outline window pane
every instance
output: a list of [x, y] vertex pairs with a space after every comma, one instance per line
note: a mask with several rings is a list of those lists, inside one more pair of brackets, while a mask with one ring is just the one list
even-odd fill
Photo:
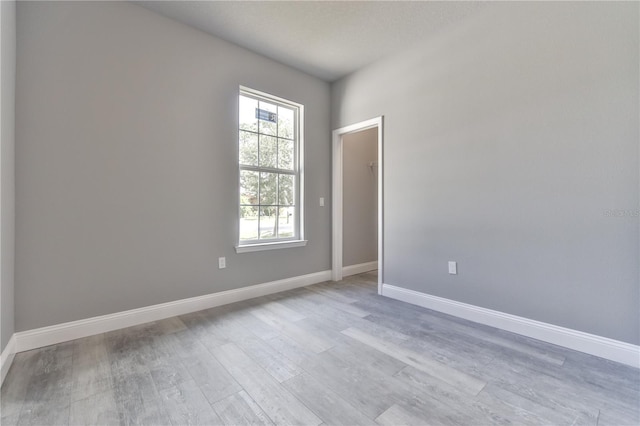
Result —
[[298, 129], [302, 111], [292, 103], [283, 102], [268, 95], [241, 88], [239, 97], [238, 158], [240, 176], [239, 195], [239, 241], [243, 244], [250, 244], [260, 241], [268, 243], [302, 237], [302, 233], [299, 227], [301, 208], [298, 202], [302, 197], [298, 184], [300, 177], [298, 169], [300, 160], [299, 153]]
[[279, 174], [278, 200], [278, 204], [286, 206], [295, 205], [294, 192], [294, 176], [283, 174]]
[[249, 205], [258, 205], [258, 172], [249, 171], [241, 170], [240, 175], [240, 204]]
[[286, 170], [294, 170], [294, 145], [293, 141], [284, 139], [278, 139], [278, 145], [279, 143], [278, 152], [278, 168]]
[[258, 101], [241, 95], [239, 99], [239, 128], [243, 130], [249, 130], [254, 132], [258, 132], [258, 120], [256, 117], [256, 110], [258, 107]]
[[262, 172], [264, 173], [260, 173], [260, 205], [275, 205], [277, 196], [277, 174], [273, 173], [266, 173]]
[[278, 143], [277, 138], [269, 136], [260, 135], [260, 146], [259, 167], [277, 167], [277, 145]]
[[239, 139], [239, 160], [240, 164], [247, 165], [251, 165], [258, 166], [258, 135], [256, 134], [243, 131], [240, 131]]
[[240, 227], [240, 240], [258, 240], [258, 207], [250, 206], [241, 206]]
[[260, 208], [260, 239], [276, 238], [276, 222], [277, 206], [265, 206]]
[[280, 207], [278, 217], [278, 238], [284, 238], [293, 237], [295, 233], [294, 234], [295, 224], [295, 207]]
[[294, 111], [291, 109], [278, 106], [278, 136], [284, 138], [293, 139], [294, 131]]
[[259, 120], [259, 132], [262, 134], [277, 135], [277, 106], [266, 102], [260, 101], [259, 104], [259, 108], [262, 112], [259, 114], [263, 118]]

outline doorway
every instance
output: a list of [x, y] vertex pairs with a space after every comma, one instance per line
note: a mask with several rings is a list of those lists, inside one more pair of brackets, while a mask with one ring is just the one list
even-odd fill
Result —
[[[384, 276], [383, 245], [383, 169], [383, 116], [375, 118], [337, 129], [333, 131], [333, 188], [332, 203], [333, 209], [332, 213], [333, 225], [332, 252], [332, 280], [339, 281], [344, 277], [344, 260], [345, 252], [344, 247], [345, 205], [344, 201], [345, 189], [345, 174], [344, 170], [345, 162], [345, 141], [358, 133], [372, 129], [377, 133], [377, 161], [368, 161], [366, 166], [377, 184], [377, 256], [378, 278], [378, 291], [380, 295]], [[347, 214], [347, 221], [353, 220]]]

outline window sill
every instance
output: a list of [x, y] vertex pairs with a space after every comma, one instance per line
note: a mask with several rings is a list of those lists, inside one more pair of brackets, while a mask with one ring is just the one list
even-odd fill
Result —
[[235, 246], [236, 253], [244, 253], [269, 250], [282, 249], [306, 246], [308, 240], [295, 240], [293, 241], [285, 241], [281, 242], [265, 243]]

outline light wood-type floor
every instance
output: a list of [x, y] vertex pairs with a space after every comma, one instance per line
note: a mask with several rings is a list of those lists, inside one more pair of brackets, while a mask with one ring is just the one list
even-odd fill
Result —
[[462, 425], [508, 424], [523, 425], [639, 425], [639, 370], [448, 316], [376, 295], [375, 273], [353, 276], [339, 283], [325, 283], [17, 354], [1, 390], [2, 425], [21, 424], [56, 425], [111, 424], [186, 425], [190, 424], [367, 425], [431, 424]]

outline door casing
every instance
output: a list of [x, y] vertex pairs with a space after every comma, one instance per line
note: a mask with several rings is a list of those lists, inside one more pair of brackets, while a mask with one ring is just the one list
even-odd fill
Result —
[[343, 142], [343, 137], [348, 134], [373, 128], [377, 128], [378, 146], [378, 180], [377, 184], [378, 198], [378, 294], [381, 294], [384, 280], [384, 219], [384, 194], [383, 177], [384, 173], [383, 154], [383, 116], [380, 116], [337, 129], [332, 132], [333, 163], [332, 184], [332, 281], [340, 281], [343, 276]]

